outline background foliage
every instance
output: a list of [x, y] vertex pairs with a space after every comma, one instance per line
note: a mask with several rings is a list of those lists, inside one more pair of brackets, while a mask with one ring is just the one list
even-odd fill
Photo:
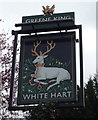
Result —
[[[57, 109], [55, 108], [55, 104], [53, 103], [49, 103], [47, 102], [43, 104], [41, 102], [41, 105], [40, 103], [38, 107], [33, 109], [29, 111], [29, 116], [26, 118], [29, 120], [33, 120], [31, 119], [38, 120], [45, 120], [47, 117], [47, 120], [49, 119], [50, 120], [59, 120], [72, 119], [76, 118], [85, 119], [83, 120], [88, 119], [94, 119], [94, 120], [98, 118], [98, 85], [96, 84], [97, 80], [95, 76], [94, 78], [89, 78], [89, 80], [87, 84], [86, 83], [84, 90], [85, 88], [85, 107], [81, 108], [65, 108]], [[79, 89], [79, 86], [78, 87]], [[43, 116], [45, 117], [42, 117]]]
[[[15, 118], [24, 118], [24, 117], [26, 113], [24, 111], [24, 113], [21, 111], [10, 111], [8, 110], [9, 96], [10, 89], [11, 77], [12, 64], [13, 50], [13, 40], [14, 38], [7, 33], [3, 31], [4, 32], [0, 33], [0, 119]], [[14, 90], [13, 97], [14, 95], [13, 104], [16, 105], [17, 99], [17, 92], [18, 80], [17, 82], [18, 74], [18, 59], [16, 59], [15, 72]], [[19, 46], [17, 49], [17, 56], [19, 53]]]

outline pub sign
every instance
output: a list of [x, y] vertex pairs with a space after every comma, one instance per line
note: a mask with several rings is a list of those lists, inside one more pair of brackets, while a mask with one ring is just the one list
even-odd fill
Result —
[[19, 69], [18, 88], [18, 105], [35, 104], [41, 102], [48, 102], [46, 101], [55, 102], [65, 102], [76, 101], [76, 61], [75, 40], [75, 32], [63, 32], [61, 33], [42, 34], [36, 35], [38, 36], [34, 35], [21, 36], [21, 40], [20, 57]]

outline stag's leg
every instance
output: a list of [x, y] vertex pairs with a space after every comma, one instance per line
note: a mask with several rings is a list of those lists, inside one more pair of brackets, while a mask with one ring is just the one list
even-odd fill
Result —
[[59, 84], [59, 81], [57, 81], [57, 82], [49, 86], [47, 89], [48, 90], [52, 87]]
[[39, 84], [47, 85], [49, 83], [41, 82], [41, 80], [46, 80], [46, 78], [37, 78], [33, 80], [35, 81], [34, 82], [40, 83], [39, 82], [41, 83]]
[[55, 80], [51, 80], [47, 83], [56, 82], [56, 78]]
[[57, 77], [56, 82], [49, 86], [47, 89], [48, 90], [52, 87], [61, 83], [59, 82], [65, 79], [60, 72]]

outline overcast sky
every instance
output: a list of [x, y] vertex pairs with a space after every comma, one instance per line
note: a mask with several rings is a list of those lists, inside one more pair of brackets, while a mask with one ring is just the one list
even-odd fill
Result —
[[[96, 0], [87, 0], [89, 1], [82, 0], [82, 2], [78, 2], [81, 0], [73, 0], [73, 3], [72, 0], [51, 0], [51, 2], [48, 0], [50, 2], [47, 2], [47, 0], [35, 0], [35, 2], [32, 2], [32, 0], [21, 0], [21, 2], [19, 2], [19, 0], [13, 2], [10, 0], [8, 1], [10, 2], [5, 2], [8, 0], [1, 0], [0, 3], [0, 20], [1, 18], [5, 21], [1, 23], [0, 24], [0, 33], [4, 28], [6, 32], [8, 29], [11, 34], [11, 30], [14, 29], [14, 30], [17, 29], [13, 26], [17, 23], [21, 23], [22, 21], [22, 16], [38, 15], [43, 14], [42, 11], [42, 6], [51, 5], [55, 4], [56, 8], [55, 9], [55, 13], [73, 12], [75, 12], [75, 24], [77, 25], [82, 24], [83, 30], [83, 46], [84, 68], [84, 82], [88, 82], [87, 81], [89, 77], [89, 76], [94, 75], [96, 72]], [[67, 2], [68, 1], [70, 2]]]

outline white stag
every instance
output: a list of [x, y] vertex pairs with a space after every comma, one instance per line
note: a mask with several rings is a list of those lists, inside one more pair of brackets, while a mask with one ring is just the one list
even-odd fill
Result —
[[31, 55], [36, 56], [37, 56], [33, 62], [35, 64], [36, 68], [35, 74], [32, 76], [35, 77], [34, 82], [35, 82], [46, 85], [47, 84], [49, 83], [41, 82], [41, 79], [42, 81], [46, 81], [47, 79], [51, 79], [51, 81], [49, 81], [54, 83], [50, 85], [47, 87], [47, 91], [48, 90], [52, 87], [56, 85], [60, 84], [60, 82], [66, 80], [70, 80], [70, 73], [66, 70], [62, 68], [54, 67], [44, 67], [44, 59], [49, 55], [44, 55], [46, 54], [52, 50], [55, 46], [55, 42], [54, 44], [52, 40], [50, 44], [47, 40], [48, 47], [47, 45], [47, 51], [43, 53], [40, 51], [40, 56], [36, 51], [37, 48], [41, 42], [37, 42], [36, 45], [34, 42], [34, 50], [32, 50], [33, 54]]

